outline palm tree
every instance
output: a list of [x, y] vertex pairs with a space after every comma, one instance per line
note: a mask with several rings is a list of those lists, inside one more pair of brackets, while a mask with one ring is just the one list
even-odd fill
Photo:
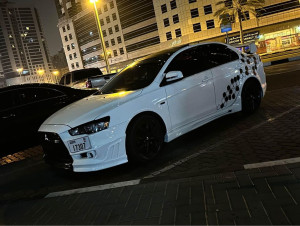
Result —
[[214, 14], [215, 17], [220, 18], [220, 23], [228, 23], [228, 15], [232, 18], [238, 18], [239, 22], [240, 32], [240, 36], [241, 44], [243, 44], [244, 43], [243, 32], [242, 22], [243, 18], [246, 18], [246, 12], [252, 13], [252, 14], [257, 16], [258, 12], [255, 10], [264, 6], [265, 2], [265, 0], [224, 0], [216, 3], [216, 5], [223, 5], [223, 7], [217, 10]]

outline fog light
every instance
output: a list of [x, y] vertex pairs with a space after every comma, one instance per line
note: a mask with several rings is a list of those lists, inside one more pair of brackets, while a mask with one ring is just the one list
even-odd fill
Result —
[[82, 158], [94, 158], [96, 155], [95, 151], [88, 151], [90, 152], [81, 153], [80, 156]]

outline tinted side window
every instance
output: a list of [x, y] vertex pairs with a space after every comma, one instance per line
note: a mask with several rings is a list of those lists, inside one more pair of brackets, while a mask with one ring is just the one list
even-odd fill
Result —
[[56, 90], [52, 90], [47, 88], [29, 88], [27, 89], [20, 89], [18, 92], [18, 100], [19, 104], [23, 105], [24, 104], [28, 104], [51, 98], [52, 98], [64, 95], [64, 94]]
[[209, 54], [210, 63], [215, 67], [235, 60], [239, 59], [238, 54], [224, 45], [218, 44], [208, 44]]
[[65, 76], [63, 76], [60, 81], [59, 84], [61, 85], [65, 85]]
[[67, 74], [66, 77], [66, 85], [69, 85], [71, 81], [71, 74]]
[[184, 51], [176, 56], [172, 61], [166, 70], [166, 73], [170, 71], [180, 71], [183, 73], [184, 77], [187, 77], [203, 71], [207, 70], [212, 67], [210, 66], [207, 54], [207, 47], [206, 45], [202, 45], [200, 46], [194, 47], [185, 51]]

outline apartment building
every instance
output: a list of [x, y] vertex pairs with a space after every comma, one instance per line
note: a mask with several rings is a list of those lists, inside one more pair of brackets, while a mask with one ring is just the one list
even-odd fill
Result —
[[[234, 45], [240, 42], [238, 21], [236, 17], [227, 41], [225, 34], [221, 32], [218, 18], [214, 18], [214, 13], [220, 6], [216, 6], [217, 0], [136, 0], [102, 0], [97, 3], [100, 21], [112, 71], [117, 71], [136, 59], [155, 52], [181, 45], [198, 42], [209, 41], [227, 42]], [[58, 25], [70, 70], [92, 67], [100, 67], [105, 73], [105, 65], [94, 12], [93, 5], [86, 0], [56, 0], [57, 8], [60, 17]], [[259, 16], [246, 12], [246, 16], [243, 20], [244, 38], [245, 42], [253, 42], [257, 44], [259, 53], [263, 54], [293, 48], [299, 48], [300, 44], [300, 0], [266, 0], [265, 8], [257, 10]], [[228, 4], [231, 4], [231, 0], [227, 0]]]
[[[215, 41], [226, 42], [225, 37], [225, 33], [221, 33], [219, 20], [212, 15], [221, 7], [216, 5], [219, 0], [156, 0], [153, 1], [160, 38], [161, 42], [164, 43], [165, 48], [196, 42], [207, 41]], [[242, 23], [244, 30], [244, 40], [247, 42], [255, 41], [261, 54], [279, 51], [289, 48], [300, 48], [300, 0], [266, 0], [265, 6], [261, 9], [257, 10], [258, 16], [246, 12], [246, 18], [244, 18]], [[232, 24], [232, 29], [229, 33], [228, 43], [233, 45], [240, 42], [239, 27], [238, 19], [235, 17], [235, 23]], [[229, 5], [231, 1], [227, 1]]]
[[13, 80], [17, 78], [23, 78], [17, 83], [26, 82], [25, 79], [32, 81], [39, 81], [39, 73], [43, 72], [43, 77], [42, 81], [52, 81], [51, 71], [52, 69], [48, 52], [46, 41], [44, 37], [37, 10], [33, 6], [26, 4], [2, 3], [0, 6], [0, 60], [3, 77], [7, 80]]

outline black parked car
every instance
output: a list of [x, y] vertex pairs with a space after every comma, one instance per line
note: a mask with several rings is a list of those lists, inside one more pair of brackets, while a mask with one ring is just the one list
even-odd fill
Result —
[[37, 142], [37, 131], [42, 122], [59, 109], [69, 104], [92, 94], [98, 90], [94, 89], [76, 89], [59, 85], [51, 84], [25, 84], [21, 85], [16, 85], [3, 88], [0, 89], [0, 154], [4, 154], [5, 150], [14, 147], [18, 144], [22, 143], [30, 143]]

